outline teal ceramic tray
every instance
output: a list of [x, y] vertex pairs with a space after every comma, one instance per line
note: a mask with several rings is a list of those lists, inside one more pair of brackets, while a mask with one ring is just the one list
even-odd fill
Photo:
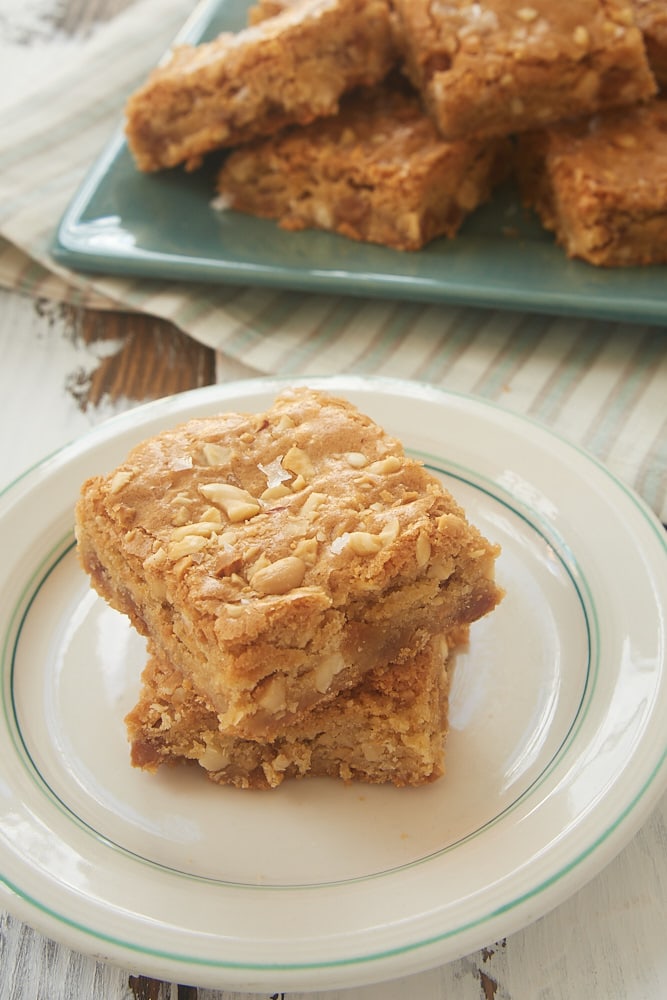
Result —
[[[502, 190], [467, 220], [456, 240], [439, 239], [418, 253], [399, 252], [316, 231], [293, 233], [283, 231], [272, 222], [229, 211], [217, 212], [213, 209], [215, 156], [199, 171], [189, 175], [179, 169], [151, 175], [140, 174], [135, 168], [119, 127], [72, 201], [58, 227], [52, 251], [58, 261], [76, 270], [137, 277], [268, 286], [298, 290], [476, 305], [651, 323], [667, 323], [667, 288], [665, 267], [606, 270], [568, 259], [536, 221], [523, 210], [513, 189]], [[195, 42], [212, 38], [222, 30], [238, 30], [244, 25], [248, 3], [242, 0], [210, 0], [199, 7], [177, 40]]]

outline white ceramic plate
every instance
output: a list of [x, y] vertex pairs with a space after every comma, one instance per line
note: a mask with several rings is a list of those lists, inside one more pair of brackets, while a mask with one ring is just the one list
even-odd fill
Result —
[[503, 546], [497, 573], [508, 595], [498, 610], [475, 626], [470, 647], [456, 658], [446, 777], [425, 788], [401, 790], [316, 780], [288, 783], [272, 793], [216, 788], [197, 769], [176, 769], [154, 776], [130, 769], [122, 719], [136, 695], [145, 648], [124, 620], [93, 595], [75, 557], [71, 509], [85, 477], [112, 468], [138, 440], [192, 415], [227, 409], [264, 409], [285, 381], [264, 379], [201, 390], [160, 401], [115, 418], [26, 474], [0, 497], [0, 616], [2, 696], [0, 727], [0, 864], [3, 904], [29, 923], [69, 946], [167, 980], [246, 991], [336, 988], [405, 975], [461, 956], [525, 925], [558, 904], [607, 863], [643, 822], [665, 787], [667, 690], [665, 652], [666, 567], [664, 530], [640, 501], [591, 458], [538, 426], [488, 403], [405, 382], [342, 376], [308, 381], [355, 401], [440, 475], [484, 532]]

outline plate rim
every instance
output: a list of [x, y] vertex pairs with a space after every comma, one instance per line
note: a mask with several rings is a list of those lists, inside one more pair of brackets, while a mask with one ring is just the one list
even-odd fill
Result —
[[[473, 829], [454, 840], [417, 857], [366, 873], [305, 882], [272, 882], [271, 889], [300, 891], [308, 889], [337, 888], [343, 885], [390, 877], [447, 854], [482, 835], [516, 809], [549, 777], [575, 738], [590, 704], [600, 667], [599, 650], [599, 624], [594, 599], [574, 554], [554, 549], [553, 556], [572, 589], [582, 616], [584, 662], [581, 685], [576, 708], [558, 745], [529, 783], [496, 813]], [[13, 637], [11, 656], [4, 654], [9, 644], [4, 641], [1, 662], [8, 660], [9, 700], [4, 713], [9, 719], [14, 744], [20, 744], [19, 755], [25, 771], [75, 824], [98, 841], [104, 840], [117, 852], [166, 874], [183, 877], [193, 882], [240, 889], [255, 888], [252, 883], [193, 873], [156, 860], [126, 846], [103, 833], [65, 801], [35, 761], [22, 729], [15, 695], [16, 657], [24, 626], [35, 602], [51, 576], [67, 560], [76, 559], [76, 540], [74, 531], [70, 529], [60, 535], [31, 575], [24, 589], [30, 598], [17, 601], [9, 620]], [[515, 515], [545, 546], [552, 546], [554, 535], [549, 536], [540, 524], [533, 523], [509, 501], [494, 494], [482, 476], [469, 480], [459, 464], [452, 466], [457, 472], [442, 467], [447, 462], [414, 450], [410, 452], [430, 470], [487, 495], [501, 507]]]
[[[664, 532], [656, 516], [631, 487], [621, 481], [601, 462], [582, 448], [532, 418], [507, 410], [495, 402], [438, 388], [427, 383], [379, 376], [333, 376], [299, 378], [270, 376], [247, 379], [191, 390], [145, 404], [109, 418], [24, 472], [0, 492], [0, 516], [8, 503], [21, 502], [18, 494], [79, 455], [92, 451], [136, 425], [138, 413], [140, 428], [156, 416], [171, 417], [175, 406], [178, 419], [187, 419], [189, 408], [214, 402], [229, 403], [244, 396], [275, 392], [289, 385], [308, 385], [342, 393], [356, 390], [412, 398], [417, 396], [429, 403], [470, 407], [482, 413], [500, 413], [515, 427], [530, 427], [594, 464], [635, 506], [667, 551]], [[667, 744], [650, 776], [616, 820], [584, 853], [539, 886], [503, 907], [500, 913], [491, 913], [473, 921], [473, 927], [487, 926], [510, 911], [517, 929], [526, 925], [525, 912], [554, 880], [559, 880], [560, 897], [556, 894], [544, 913], [570, 894], [567, 884], [584, 861], [598, 851], [598, 866], [586, 873], [586, 882], [619, 851], [645, 819], [657, 800], [656, 781], [666, 764]], [[289, 972], [294, 975], [297, 988], [302, 977], [324, 970], [341, 985], [352, 985], [388, 977], [379, 968], [379, 964], [396, 965], [400, 974], [405, 974], [397, 956], [428, 954], [454, 933], [464, 940], [466, 928], [457, 927], [454, 931], [438, 935], [431, 940], [414, 942], [405, 947], [358, 957], [347, 962], [330, 961], [269, 966], [214, 962], [210, 967], [231, 977], [231, 985], [247, 984], [248, 974], [274, 976], [280, 972]], [[158, 966], [181, 974], [193, 964], [192, 956], [177, 957], [171, 952], [157, 958]], [[73, 934], [71, 947], [90, 952], [90, 935], [99, 941], [99, 933], [81, 925]], [[349, 979], [350, 968], [368, 967], [376, 963], [371, 979]], [[53, 913], [47, 920], [46, 933], [53, 933], [52, 919], [62, 931], [63, 917]], [[35, 925], [33, 908], [41, 905], [38, 900], [28, 901], [26, 896], [27, 920]], [[623, 836], [609, 857], [610, 837], [622, 828]], [[121, 960], [128, 960], [127, 943], [118, 942]], [[19, 891], [2, 876], [3, 890]], [[147, 958], [148, 952], [139, 945], [136, 952]], [[416, 971], [425, 967], [417, 958]], [[87, 938], [88, 947], [82, 942], [81, 933]], [[113, 952], [112, 942], [106, 942]]]

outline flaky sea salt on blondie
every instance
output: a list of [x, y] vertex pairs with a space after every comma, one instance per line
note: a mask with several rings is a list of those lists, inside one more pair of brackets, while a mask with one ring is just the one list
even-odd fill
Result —
[[513, 2], [509, 0], [486, 0], [482, 3], [465, 0], [394, 0], [397, 42], [402, 49], [406, 71], [418, 89], [445, 139], [476, 135], [505, 135], [613, 106], [628, 105], [651, 97], [657, 90], [630, 0], [582, 0]]
[[190, 680], [154, 654], [143, 672], [139, 702], [126, 718], [133, 765], [154, 772], [162, 765], [196, 761], [214, 783], [246, 788], [274, 788], [286, 779], [316, 776], [379, 783], [391, 783], [399, 787], [433, 781], [444, 773], [448, 683], [447, 663], [448, 645], [444, 637], [432, 640], [411, 662], [368, 672], [358, 686], [317, 707], [270, 739], [249, 740], [221, 727], [217, 714], [206, 698], [197, 692]]
[[406, 456], [400, 443], [347, 401], [302, 388], [283, 392], [265, 413], [228, 413], [195, 419], [139, 445], [113, 473], [85, 482], [76, 511], [79, 555], [98, 592], [152, 639], [159, 654], [188, 677], [221, 717], [221, 724], [252, 738], [270, 736], [317, 704], [358, 683], [368, 670], [406, 662], [420, 653], [431, 637], [473, 621], [494, 608], [501, 594], [493, 579], [498, 549], [469, 524], [461, 507], [422, 464]]

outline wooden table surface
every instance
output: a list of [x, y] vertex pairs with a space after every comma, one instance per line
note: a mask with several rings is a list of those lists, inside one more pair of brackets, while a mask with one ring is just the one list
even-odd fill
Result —
[[[667, 798], [635, 838], [607, 868], [566, 903], [531, 926], [468, 957], [410, 979], [350, 991], [349, 1000], [392, 1000], [401, 996], [420, 1000], [553, 1000], [557, 998], [623, 1000], [660, 1000], [667, 995]], [[238, 373], [207, 349], [165, 323], [145, 316], [83, 310], [0, 290], [0, 392], [5, 417], [0, 428], [0, 489], [32, 464], [113, 413], [171, 393], [235, 377]], [[212, 1000], [240, 995], [195, 988], [187, 984], [160, 983], [143, 975], [141, 969], [117, 969], [49, 941], [7, 913], [0, 913], [0, 1000], [120, 1000], [126, 998], [161, 1000]], [[76, 35], [128, 5], [128, 0], [53, 0], [51, 8], [50, 30]], [[338, 991], [325, 994], [330, 1000], [349, 995]], [[281, 984], [276, 981], [274, 993], [268, 996], [280, 997]], [[0, 2], [0, 41], [3, 27]]]

